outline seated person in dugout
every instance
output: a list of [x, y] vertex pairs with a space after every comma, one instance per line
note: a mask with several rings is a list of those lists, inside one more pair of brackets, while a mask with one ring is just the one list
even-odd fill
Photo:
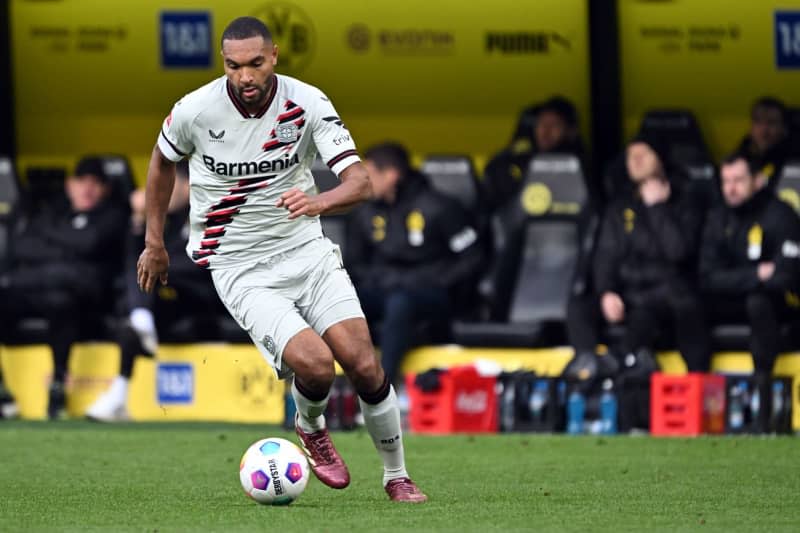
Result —
[[73, 343], [79, 338], [82, 318], [109, 308], [112, 292], [112, 280], [120, 270], [120, 260], [122, 256], [120, 235], [124, 234], [127, 223], [127, 214], [110, 200], [111, 186], [100, 158], [84, 158], [78, 164], [74, 173], [65, 179], [66, 207], [50, 209], [34, 214], [22, 233], [14, 239], [14, 265], [11, 270], [0, 277], [0, 331], [21, 317], [32, 316], [47, 318], [49, 343], [53, 354], [54, 372], [49, 392], [48, 417], [55, 418], [62, 416], [65, 405], [64, 385], [67, 373], [69, 352]]
[[771, 374], [780, 346], [780, 328], [783, 321], [790, 319], [800, 319], [800, 218], [789, 205], [778, 199], [769, 187], [759, 188], [758, 178], [759, 170], [739, 152], [723, 160], [721, 168], [722, 192], [724, 203], [709, 214], [703, 234], [700, 255], [700, 286], [709, 303], [707, 307], [712, 323], [747, 322], [751, 327], [750, 345], [757, 377], [766, 378]]
[[585, 152], [580, 137], [578, 113], [573, 104], [564, 97], [554, 96], [541, 104], [527, 109], [521, 113], [517, 127], [510, 144], [493, 157], [489, 162], [484, 173], [484, 184], [487, 196], [487, 202], [492, 209], [498, 209], [519, 192], [530, 161], [535, 155], [550, 153], [568, 153], [583, 158]]
[[[185, 159], [176, 165], [176, 178], [168, 209], [164, 233], [165, 245], [171, 257], [169, 285], [162, 286], [152, 293], [145, 293], [139, 290], [136, 275], [136, 263], [144, 245], [145, 199], [144, 189], [138, 189], [130, 195], [131, 217], [131, 230], [127, 236], [125, 255], [125, 309], [128, 315], [128, 321], [120, 327], [118, 334], [121, 356], [119, 373], [110, 386], [86, 411], [86, 417], [98, 421], [111, 422], [129, 419], [127, 404], [129, 382], [132, 376], [135, 357], [139, 355], [154, 355], [157, 349], [159, 338], [158, 330], [168, 328], [183, 318], [206, 319], [212, 322], [218, 314], [225, 312], [214, 288], [209, 272], [196, 266], [185, 252], [189, 233], [189, 176], [188, 163]], [[203, 324], [204, 334], [216, 324]]]
[[762, 97], [755, 102], [751, 109], [751, 122], [749, 132], [741, 141], [735, 151], [745, 157], [754, 167], [760, 169], [757, 178], [770, 187], [774, 188], [781, 174], [783, 167], [788, 160], [800, 158], [800, 139], [793, 138], [790, 131], [788, 110], [780, 100], [770, 97]]
[[454, 311], [452, 297], [462, 283], [473, 279], [481, 266], [483, 251], [473, 222], [457, 200], [447, 197], [431, 187], [424, 175], [411, 168], [406, 150], [398, 144], [388, 143], [370, 148], [365, 155], [366, 163], [373, 186], [374, 199], [358, 207], [349, 215], [346, 266], [352, 277], [371, 330], [380, 323], [379, 341], [383, 367], [391, 383], [396, 380], [402, 357], [415, 343], [415, 328], [422, 322], [426, 322], [439, 330], [436, 337], [447, 337], [450, 319]]
[[[669, 180], [660, 146], [656, 140], [639, 137], [628, 143], [626, 154], [627, 171], [635, 187], [634, 196], [618, 198], [606, 209], [601, 224], [600, 238], [593, 256], [593, 296], [570, 302], [567, 320], [569, 342], [575, 349], [575, 356], [565, 371], [566, 378], [581, 380], [594, 378], [602, 364], [606, 372], [613, 373], [621, 366], [623, 374], [645, 376], [658, 368], [653, 355], [657, 340], [673, 332], [677, 346], [691, 371], [708, 370], [710, 351], [709, 338], [694, 281], [701, 217], [693, 203], [686, 200]], [[597, 357], [595, 350], [604, 324], [625, 324], [624, 335], [619, 346], [610, 347], [614, 359]]]

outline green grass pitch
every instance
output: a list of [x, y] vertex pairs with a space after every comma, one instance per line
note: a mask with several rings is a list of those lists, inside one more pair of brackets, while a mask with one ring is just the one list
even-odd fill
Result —
[[109, 426], [74, 421], [49, 423], [0, 422], [0, 531], [266, 531], [270, 532], [313, 531], [582, 531], [800, 531], [800, 443], [793, 437], [754, 437], [684, 438], [539, 436], [531, 434], [440, 437], [409, 435], [405, 438], [407, 462], [411, 473], [431, 499], [424, 505], [405, 505], [389, 503], [380, 485], [381, 465], [366, 432], [337, 433], [333, 436], [351, 471], [352, 483], [346, 490], [333, 491], [312, 478], [303, 496], [289, 507], [263, 507], [246, 498], [238, 483], [238, 462], [246, 447], [259, 438], [276, 435], [296, 441], [293, 435], [276, 428], [218, 424], [129, 424]]

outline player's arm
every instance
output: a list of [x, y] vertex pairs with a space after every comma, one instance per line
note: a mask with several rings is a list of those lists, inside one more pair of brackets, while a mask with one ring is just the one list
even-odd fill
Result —
[[137, 265], [137, 279], [140, 289], [148, 293], [152, 291], [157, 281], [166, 284], [169, 264], [169, 259], [164, 242], [164, 228], [166, 215], [175, 180], [175, 163], [166, 157], [158, 146], [154, 146], [148, 169], [145, 206], [146, 218], [145, 248], [139, 258]]
[[355, 162], [343, 170], [339, 175], [341, 183], [334, 188], [317, 195], [308, 195], [298, 189], [291, 189], [283, 194], [277, 203], [277, 207], [285, 207], [290, 213], [288, 218], [292, 219], [303, 215], [312, 216], [326, 214], [334, 214], [346, 211], [358, 204], [372, 197], [372, 188], [368, 173], [364, 165], [360, 162]]

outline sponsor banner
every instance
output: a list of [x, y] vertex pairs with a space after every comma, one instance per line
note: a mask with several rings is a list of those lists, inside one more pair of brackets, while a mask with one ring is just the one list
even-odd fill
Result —
[[124, 0], [95, 3], [76, 0], [41, 2], [11, 0], [12, 55], [17, 137], [22, 170], [33, 163], [72, 165], [84, 152], [120, 152], [132, 158], [137, 181], [143, 182], [148, 159], [164, 116], [179, 97], [222, 74], [219, 39], [224, 28], [236, 16], [253, 15], [267, 22], [279, 47], [278, 71], [319, 86], [331, 97], [361, 149], [390, 137], [406, 143], [414, 154], [462, 152], [478, 157], [478, 162], [507, 144], [521, 109], [558, 93], [574, 101], [588, 133], [589, 80], [586, 0], [497, 0], [491, 4], [420, 0], [371, 2], [369, 10], [354, 0], [255, 1], [231, 0], [202, 7], [190, 0]]
[[156, 372], [156, 395], [157, 401], [160, 405], [179, 404], [192, 404], [194, 397], [194, 374], [192, 365], [188, 363], [164, 363], [158, 362]]
[[[156, 359], [137, 357], [129, 390], [129, 409], [132, 419], [138, 421], [163, 421], [202, 420], [280, 424], [284, 417], [284, 383], [279, 381], [256, 348], [251, 345], [205, 344], [161, 345]], [[0, 347], [0, 356], [6, 384], [16, 396], [22, 418], [41, 419], [46, 417], [47, 388], [52, 370], [51, 350], [45, 345], [26, 346]], [[119, 347], [111, 343], [78, 343], [72, 348], [67, 386], [67, 410], [70, 416], [83, 417], [86, 410], [108, 387], [119, 370]]]
[[688, 108], [696, 114], [712, 154], [718, 159], [735, 147], [748, 130], [750, 105], [760, 96], [771, 95], [780, 98], [794, 108], [800, 104], [800, 3], [773, 0], [732, 2], [728, 0], [671, 0], [665, 1], [619, 0], [623, 121], [627, 139], [634, 134], [646, 109], [658, 107]]

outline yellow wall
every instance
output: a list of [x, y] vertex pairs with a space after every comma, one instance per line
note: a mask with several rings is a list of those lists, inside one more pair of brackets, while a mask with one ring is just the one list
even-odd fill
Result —
[[622, 95], [624, 130], [627, 139], [634, 134], [646, 109], [656, 107], [679, 107], [692, 109], [698, 118], [706, 140], [717, 160], [735, 147], [748, 128], [750, 106], [755, 99], [763, 95], [775, 95], [791, 106], [800, 106], [800, 69], [779, 70], [776, 65], [776, 44], [774, 16], [775, 9], [800, 10], [800, 0], [676, 0], [660, 1], [618, 0], [621, 57]]
[[[217, 43], [224, 26], [238, 15], [256, 15], [270, 23], [283, 55], [277, 70], [319, 86], [329, 94], [362, 149], [375, 142], [394, 137], [408, 144], [414, 153], [467, 152], [483, 160], [507, 143], [520, 110], [557, 92], [575, 101], [588, 132], [588, 59], [586, 2], [582, 0], [499, 0], [489, 3], [454, 0], [382, 0], [373, 2], [312, 0], [281, 2], [232, 0], [211, 3], [186, 0], [145, 0], [33, 2], [11, 0], [11, 20], [17, 143], [22, 172], [30, 164], [72, 165], [79, 154], [89, 151], [122, 152], [132, 157], [138, 182], [144, 179], [146, 163], [163, 119], [177, 98], [223, 73]], [[161, 66], [159, 28], [161, 11], [199, 11], [211, 9], [212, 61], [210, 68], [166, 69]], [[546, 41], [546, 52], [507, 55], [487, 49], [487, 32], [520, 32], [539, 32]], [[293, 50], [296, 34], [282, 28], [298, 27], [308, 45], [307, 51]]]

